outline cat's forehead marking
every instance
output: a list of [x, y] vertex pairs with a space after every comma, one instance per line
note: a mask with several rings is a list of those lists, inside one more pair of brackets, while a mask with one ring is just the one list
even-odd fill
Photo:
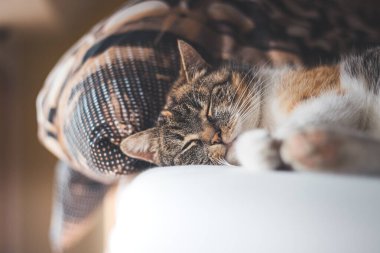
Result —
[[[196, 99], [198, 100], [203, 97], [199, 95], [204, 95], [208, 93], [208, 89], [207, 89], [206, 85], [202, 85], [186, 84], [188, 85], [184, 85], [177, 89], [173, 95], [176, 99], [178, 101], [184, 98], [187, 100], [190, 99]], [[195, 93], [196, 95], [192, 94]]]
[[242, 75], [241, 73], [233, 72], [231, 75], [231, 87], [233, 87], [233, 91], [230, 91], [234, 94], [233, 96], [234, 98], [238, 98], [241, 97], [241, 99], [238, 99], [238, 101], [242, 102], [246, 100], [242, 98], [252, 95], [250, 94], [252, 93], [248, 92], [247, 88], [252, 81], [252, 77], [249, 77], [248, 74], [244, 74]]

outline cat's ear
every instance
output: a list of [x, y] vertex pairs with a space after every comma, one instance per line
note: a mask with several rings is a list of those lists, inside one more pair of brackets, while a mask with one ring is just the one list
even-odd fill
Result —
[[195, 76], [202, 72], [206, 71], [210, 66], [201, 56], [194, 48], [187, 43], [181, 40], [178, 40], [178, 46], [180, 54], [181, 60], [181, 68], [182, 74], [184, 74], [187, 81], [189, 82], [194, 79]]
[[158, 129], [159, 128], [156, 127], [134, 134], [126, 138], [121, 142], [120, 147], [123, 153], [130, 157], [149, 162], [155, 164], [159, 164], [157, 148], [157, 141]]

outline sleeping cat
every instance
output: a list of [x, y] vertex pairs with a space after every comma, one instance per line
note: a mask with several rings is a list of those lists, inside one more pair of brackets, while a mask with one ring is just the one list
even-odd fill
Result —
[[338, 65], [322, 66], [309, 69], [298, 67], [253, 67], [230, 65], [213, 68], [187, 43], [179, 40], [179, 47], [182, 63], [182, 73], [170, 92], [165, 106], [158, 121], [157, 126], [129, 137], [122, 141], [121, 146], [122, 151], [129, 156], [163, 166], [197, 164], [236, 164], [255, 170], [278, 169], [289, 166], [295, 170], [322, 170], [340, 172], [367, 173], [380, 173], [380, 48], [369, 49], [363, 53], [346, 57]]

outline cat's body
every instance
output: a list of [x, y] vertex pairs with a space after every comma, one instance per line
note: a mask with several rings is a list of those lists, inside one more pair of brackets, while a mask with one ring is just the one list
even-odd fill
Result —
[[[295, 169], [326, 170], [371, 173], [380, 172], [380, 141], [377, 145], [377, 139], [380, 139], [380, 97], [378, 93], [380, 77], [376, 70], [372, 71], [367, 67], [380, 67], [380, 49], [373, 49], [361, 55], [347, 57], [337, 65], [329, 66], [322, 66], [311, 69], [268, 69], [264, 71], [269, 77], [266, 85], [268, 89], [264, 93], [262, 107], [262, 119], [258, 130], [250, 131], [241, 136], [235, 145], [236, 150], [234, 154], [240, 164], [256, 169], [273, 169], [285, 163], [290, 165]], [[358, 72], [357, 64], [361, 64], [361, 68]]]
[[182, 58], [183, 74], [168, 96], [168, 101], [158, 126], [128, 138], [121, 145], [122, 150], [128, 155], [162, 165], [201, 164], [224, 164], [228, 161], [254, 169], [275, 169], [287, 164], [298, 170], [327, 170], [372, 173], [380, 173], [380, 63], [380, 48], [371, 49], [361, 54], [349, 56], [336, 65], [318, 67], [309, 69], [285, 67], [281, 68], [232, 66], [212, 68], [187, 44], [180, 42], [179, 46]]

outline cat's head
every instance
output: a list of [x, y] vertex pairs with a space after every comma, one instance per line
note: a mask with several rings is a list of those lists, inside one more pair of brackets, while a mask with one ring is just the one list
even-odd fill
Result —
[[179, 78], [168, 95], [166, 105], [162, 111], [156, 127], [140, 132], [126, 138], [121, 144], [122, 151], [128, 156], [163, 166], [197, 164], [223, 164], [230, 146], [237, 136], [248, 128], [252, 128], [257, 125], [260, 117], [261, 83], [260, 77], [255, 69], [232, 65], [228, 65], [217, 67], [212, 67], [200, 56], [196, 50], [182, 40], [178, 43], [181, 59], [181, 73]]

